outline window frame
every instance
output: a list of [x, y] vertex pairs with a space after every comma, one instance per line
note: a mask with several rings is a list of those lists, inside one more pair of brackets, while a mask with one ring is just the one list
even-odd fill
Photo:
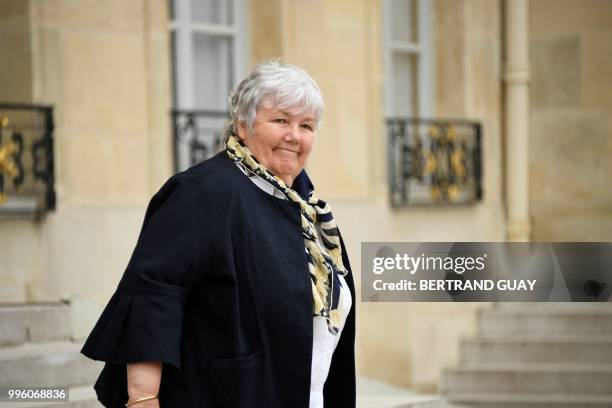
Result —
[[416, 115], [422, 118], [433, 117], [434, 111], [433, 55], [432, 14], [432, 5], [430, 0], [416, 0], [417, 18], [417, 41], [401, 41], [393, 39], [393, 13], [392, 0], [383, 0], [382, 11], [384, 66], [384, 111], [386, 117], [406, 116], [399, 114], [400, 110], [395, 105], [395, 93], [398, 89], [397, 84], [393, 83], [393, 61], [394, 53], [415, 56], [416, 60], [417, 74], [416, 93], [417, 105], [418, 109]]
[[232, 16], [232, 24], [197, 22], [191, 21], [191, 7], [193, 0], [168, 0], [173, 4], [168, 4], [174, 11], [174, 16], [169, 14], [169, 29], [175, 41], [170, 41], [174, 51], [172, 55], [173, 76], [172, 80], [173, 86], [173, 104], [175, 109], [189, 110], [197, 109], [196, 102], [194, 70], [194, 34], [199, 33], [209, 36], [231, 38], [231, 60], [233, 64], [228, 73], [230, 77], [229, 81], [231, 89], [236, 86], [236, 82], [246, 74], [249, 51], [247, 42], [248, 24], [248, 0], [234, 0], [231, 8]]

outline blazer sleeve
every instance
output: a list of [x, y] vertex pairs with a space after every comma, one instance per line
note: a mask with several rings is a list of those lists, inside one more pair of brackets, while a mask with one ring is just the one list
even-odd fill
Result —
[[147, 208], [137, 243], [127, 267], [115, 291], [85, 343], [81, 352], [90, 358], [116, 364], [123, 364], [141, 361], [161, 361], [181, 369], [180, 349], [184, 306], [191, 289], [201, 281], [210, 253], [203, 228], [204, 200], [200, 198], [198, 180], [192, 175], [179, 173], [168, 180], [151, 200]]

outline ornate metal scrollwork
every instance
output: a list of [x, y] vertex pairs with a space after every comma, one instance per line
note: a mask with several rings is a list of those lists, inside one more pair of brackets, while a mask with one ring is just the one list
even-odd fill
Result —
[[32, 147], [33, 167], [34, 176], [37, 180], [41, 180], [47, 187], [45, 194], [45, 199], [48, 209], [54, 209], [56, 200], [55, 191], [53, 187], [54, 183], [54, 166], [53, 143], [53, 137], [54, 123], [51, 111], [46, 111], [45, 130], [42, 138], [33, 143]]
[[[53, 121], [52, 108], [47, 106], [41, 106], [6, 104], [0, 104], [0, 205], [6, 202], [9, 196], [34, 198], [41, 197], [40, 203], [37, 207], [38, 211], [53, 210], [55, 206], [53, 149]], [[8, 194], [5, 178], [12, 181], [12, 191]]]
[[[12, 133], [8, 142], [3, 143], [3, 135], [0, 131], [0, 204], [6, 203], [6, 195], [4, 191], [4, 177], [10, 178], [13, 182], [15, 189], [17, 189], [23, 184], [24, 176], [24, 171], [21, 159], [23, 150], [23, 138], [21, 133], [15, 128]], [[8, 128], [10, 122], [9, 117], [5, 116], [0, 119], [1, 128]]]
[[475, 122], [439, 120], [394, 118], [387, 121], [389, 137], [389, 161], [391, 201], [394, 206], [432, 204], [447, 204], [466, 203], [479, 200], [482, 194], [480, 164], [481, 135], [479, 124]]
[[179, 171], [189, 167], [212, 156], [223, 149], [223, 137], [229, 114], [221, 111], [197, 111], [175, 110], [172, 112], [173, 118], [175, 157], [175, 170]]

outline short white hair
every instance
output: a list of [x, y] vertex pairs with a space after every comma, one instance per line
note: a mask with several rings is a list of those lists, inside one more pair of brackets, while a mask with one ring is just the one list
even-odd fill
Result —
[[314, 113], [315, 119], [315, 128], [320, 126], [324, 107], [322, 93], [314, 80], [304, 69], [284, 62], [279, 59], [271, 59], [257, 64], [250, 74], [243, 79], [229, 98], [229, 110], [233, 121], [230, 131], [236, 131], [233, 127], [239, 123], [244, 123], [249, 131], [252, 133], [257, 111], [262, 102], [279, 109], [287, 109], [300, 108], [299, 113], [310, 112]]

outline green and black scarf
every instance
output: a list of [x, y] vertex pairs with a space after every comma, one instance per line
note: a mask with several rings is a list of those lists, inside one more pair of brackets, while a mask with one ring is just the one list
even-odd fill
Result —
[[347, 271], [343, 265], [339, 231], [328, 205], [316, 197], [313, 189], [302, 196], [293, 189], [289, 187], [278, 177], [269, 172], [266, 167], [260, 164], [238, 137], [232, 133], [226, 143], [226, 152], [234, 162], [239, 162], [248, 170], [261, 177], [283, 193], [288, 200], [299, 204], [301, 211], [301, 224], [305, 247], [305, 251], [312, 283], [313, 303], [313, 316], [321, 316], [326, 318], [330, 333], [337, 335], [342, 320], [338, 308], [341, 284], [338, 275], [346, 276]]

